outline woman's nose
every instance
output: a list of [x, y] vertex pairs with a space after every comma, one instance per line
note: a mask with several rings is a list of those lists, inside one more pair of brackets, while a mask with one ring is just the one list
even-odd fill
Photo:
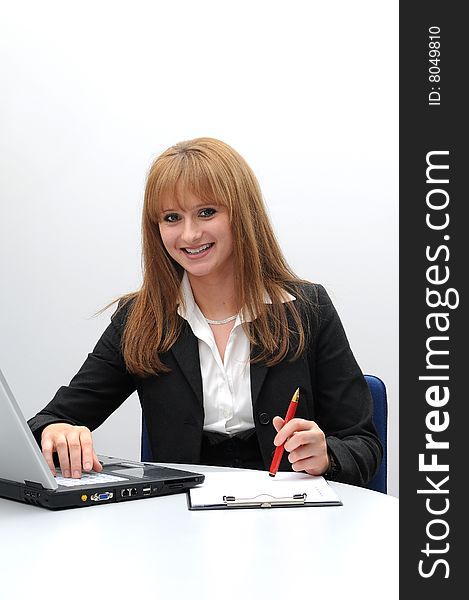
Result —
[[186, 219], [184, 223], [183, 238], [184, 242], [189, 245], [194, 243], [201, 239], [202, 231], [198, 223], [195, 222], [190, 219]]

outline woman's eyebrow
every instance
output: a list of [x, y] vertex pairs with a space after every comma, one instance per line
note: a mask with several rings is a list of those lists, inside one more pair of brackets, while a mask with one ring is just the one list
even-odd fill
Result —
[[[215, 204], [210, 202], [201, 202], [198, 204], [193, 206], [188, 209], [187, 210], [196, 210], [210, 206], [215, 206]], [[168, 208], [162, 209], [161, 213], [176, 212], [181, 211], [181, 212], [185, 211], [186, 209], [182, 208], [178, 206], [179, 207], [173, 208]]]

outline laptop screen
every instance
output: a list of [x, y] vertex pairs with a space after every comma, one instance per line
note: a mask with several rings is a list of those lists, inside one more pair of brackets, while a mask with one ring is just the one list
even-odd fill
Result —
[[53, 476], [15, 399], [1, 370], [0, 371], [0, 478], [21, 483], [28, 481], [41, 484], [45, 489], [57, 489], [58, 485]]

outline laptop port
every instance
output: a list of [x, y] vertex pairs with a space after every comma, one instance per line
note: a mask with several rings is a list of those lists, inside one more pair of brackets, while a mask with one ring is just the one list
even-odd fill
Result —
[[127, 498], [129, 497], [138, 495], [138, 493], [137, 488], [125, 488], [127, 489], [122, 489], [120, 494], [122, 498]]
[[109, 500], [113, 498], [113, 492], [104, 492], [100, 493], [96, 493], [92, 495], [91, 494], [90, 500], [93, 501], [104, 501]]
[[144, 487], [142, 491], [144, 496], [148, 496], [151, 495], [151, 487], [146, 487], [145, 489]]

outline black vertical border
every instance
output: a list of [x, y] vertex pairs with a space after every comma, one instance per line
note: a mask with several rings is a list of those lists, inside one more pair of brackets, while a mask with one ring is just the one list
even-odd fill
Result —
[[[466, 58], [469, 54], [469, 27], [462, 13], [463, 3], [430, 0], [422, 3], [400, 2], [399, 106], [400, 114], [400, 209], [400, 516], [400, 596], [405, 599], [418, 592], [424, 600], [457, 598], [466, 593], [455, 590], [460, 585], [465, 589], [465, 534], [468, 519], [468, 493], [463, 489], [466, 476], [466, 437], [469, 441], [469, 422], [466, 417], [469, 400], [469, 349], [466, 343], [464, 319], [467, 294], [469, 230], [464, 216], [469, 199], [464, 187], [465, 174], [469, 169], [466, 163], [467, 113], [463, 89], [468, 69]], [[428, 413], [434, 409], [426, 402], [426, 390], [431, 385], [449, 386], [449, 402], [438, 409], [442, 420], [446, 410], [450, 420], [447, 430], [433, 434], [434, 439], [449, 442], [449, 448], [436, 451], [438, 463], [449, 465], [449, 472], [423, 472], [419, 470], [419, 454], [426, 453], [426, 463], [435, 451], [425, 449]], [[433, 185], [426, 182], [427, 153], [432, 151], [449, 151], [449, 155], [436, 157], [432, 162], [449, 165], [449, 184]], [[439, 342], [439, 348], [449, 350], [449, 355], [440, 355], [438, 364], [448, 364], [448, 371], [427, 369], [427, 343], [429, 336], [449, 336], [448, 342]], [[443, 296], [450, 287], [457, 291], [460, 300], [457, 308], [429, 308], [426, 297], [426, 288], [439, 290]], [[430, 81], [430, 27], [440, 28], [440, 81]], [[434, 211], [427, 206], [427, 194], [432, 187], [445, 189], [451, 199], [446, 210]], [[434, 325], [429, 329], [425, 319], [432, 312], [447, 313], [450, 325], [448, 331], [437, 333]], [[449, 270], [449, 281], [444, 284], [429, 284], [426, 270], [437, 263], [442, 275], [446, 266]], [[447, 211], [450, 220], [447, 228], [439, 231], [430, 229], [425, 222], [427, 213], [442, 219]], [[449, 480], [439, 487], [449, 493], [419, 494], [418, 489], [433, 489], [425, 478], [430, 476], [437, 485], [449, 474]], [[449, 382], [432, 382], [419, 380], [419, 375], [448, 374]], [[429, 94], [437, 90], [441, 96], [439, 105], [429, 105]], [[450, 508], [443, 515], [430, 514], [426, 505], [427, 499], [432, 509]], [[446, 246], [432, 262], [426, 255], [427, 246], [434, 257], [439, 246]], [[419, 560], [422, 569], [428, 576], [419, 575]], [[445, 520], [446, 525], [431, 521], [435, 519]], [[437, 537], [441, 540], [430, 539], [428, 532]], [[424, 554], [428, 542], [431, 553]]]

